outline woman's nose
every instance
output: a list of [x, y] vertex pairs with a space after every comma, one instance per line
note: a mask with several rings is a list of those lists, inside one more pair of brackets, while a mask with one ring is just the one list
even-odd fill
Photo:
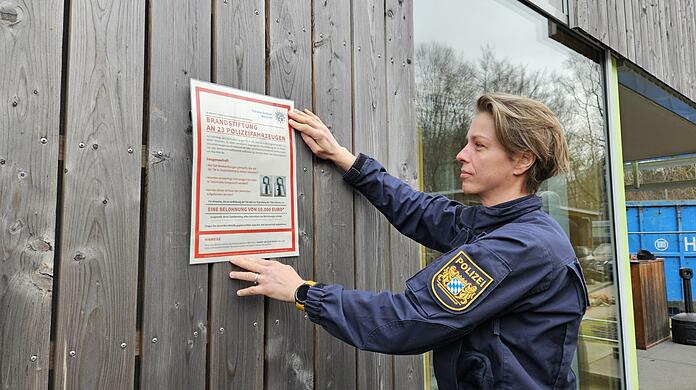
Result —
[[460, 150], [456, 156], [456, 160], [461, 162], [468, 161], [468, 153], [465, 145], [465, 147]]

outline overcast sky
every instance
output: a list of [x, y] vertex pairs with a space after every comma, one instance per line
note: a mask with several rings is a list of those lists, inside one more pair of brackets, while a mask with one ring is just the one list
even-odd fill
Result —
[[481, 53], [481, 47], [487, 44], [493, 48], [497, 58], [508, 58], [514, 63], [523, 63], [534, 69], [563, 70], [563, 62], [571, 51], [561, 44], [548, 38], [546, 19], [534, 11], [515, 0], [414, 0], [414, 38], [416, 47], [422, 43], [434, 41], [453, 47], [468, 59], [478, 58]]

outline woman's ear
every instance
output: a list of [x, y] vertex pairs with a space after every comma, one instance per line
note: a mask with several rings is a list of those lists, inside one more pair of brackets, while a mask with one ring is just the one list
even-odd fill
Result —
[[536, 159], [534, 155], [529, 151], [525, 151], [517, 154], [517, 155], [514, 161], [514, 165], [513, 174], [517, 176], [524, 175], [530, 168], [534, 163]]

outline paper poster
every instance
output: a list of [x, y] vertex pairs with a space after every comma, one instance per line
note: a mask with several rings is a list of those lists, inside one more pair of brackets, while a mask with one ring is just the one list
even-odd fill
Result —
[[295, 161], [295, 135], [288, 123], [288, 111], [294, 108], [293, 102], [243, 91], [228, 87], [191, 79], [192, 118], [193, 122], [193, 154], [191, 220], [191, 264], [227, 261], [230, 255], [257, 255], [263, 257], [286, 257], [299, 255], [298, 245]]

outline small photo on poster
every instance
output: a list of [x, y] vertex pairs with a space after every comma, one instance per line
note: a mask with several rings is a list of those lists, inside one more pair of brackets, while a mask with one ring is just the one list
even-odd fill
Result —
[[274, 179], [274, 187], [273, 196], [276, 197], [285, 197], [287, 193], [286, 190], [286, 177], [284, 176], [275, 176]]
[[273, 188], [273, 176], [269, 175], [260, 175], [259, 181], [260, 185], [260, 196], [265, 197], [269, 197], [273, 196], [274, 191]]

